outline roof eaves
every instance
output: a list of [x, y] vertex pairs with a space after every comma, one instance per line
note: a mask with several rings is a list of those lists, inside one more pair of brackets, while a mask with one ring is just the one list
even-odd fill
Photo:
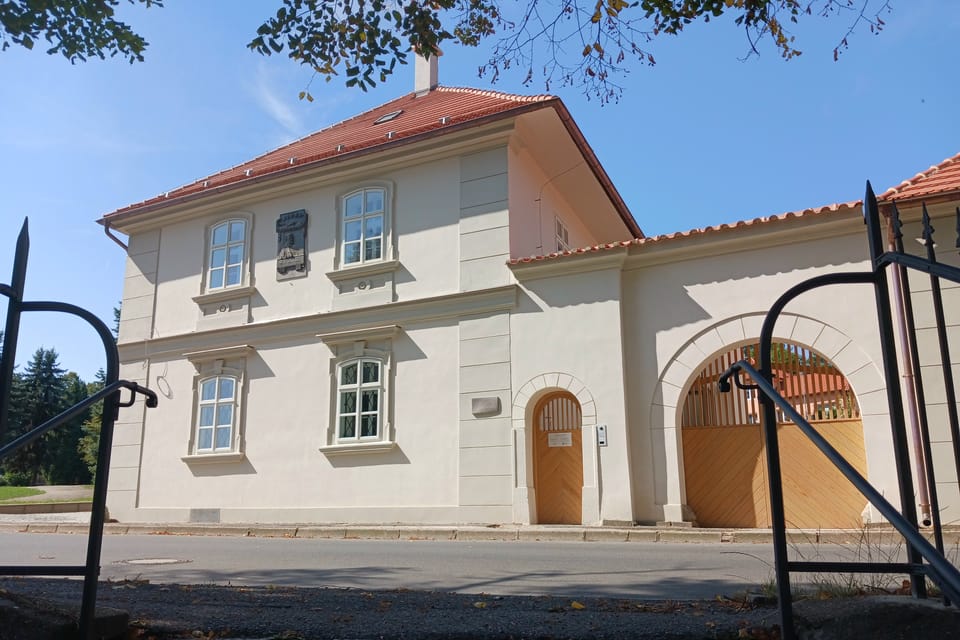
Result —
[[632, 214], [581, 131], [570, 113], [560, 99], [556, 99], [553, 106], [565, 127], [582, 153], [592, 171], [616, 209], [625, 225], [635, 238], [644, 238], [645, 236]]

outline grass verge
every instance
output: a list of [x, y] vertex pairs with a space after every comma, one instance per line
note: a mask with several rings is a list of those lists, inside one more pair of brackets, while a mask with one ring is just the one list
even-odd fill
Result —
[[44, 491], [30, 487], [6, 486], [0, 486], [0, 502], [26, 497], [38, 495], [45, 493]]

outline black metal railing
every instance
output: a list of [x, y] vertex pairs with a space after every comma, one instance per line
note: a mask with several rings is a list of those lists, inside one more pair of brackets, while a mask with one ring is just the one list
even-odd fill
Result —
[[[26, 433], [0, 447], [0, 459], [27, 445], [52, 429], [78, 416], [98, 401], [104, 401], [85, 564], [72, 566], [26, 565], [0, 566], [0, 575], [33, 575], [84, 576], [84, 582], [77, 637], [85, 639], [91, 637], [95, 615], [97, 584], [99, 575], [103, 530], [106, 514], [106, 494], [114, 426], [119, 408], [132, 406], [138, 393], [144, 395], [147, 407], [157, 407], [157, 397], [154, 392], [133, 382], [119, 380], [119, 358], [114, 339], [108, 327], [98, 318], [87, 310], [67, 303], [23, 300], [29, 245], [28, 221], [25, 220], [18, 236], [11, 283], [0, 285], [0, 293], [8, 298], [7, 313], [0, 364], [0, 441], [8, 430], [9, 403], [21, 316], [23, 312], [44, 311], [65, 313], [80, 317], [93, 327], [102, 341], [106, 358], [105, 383], [101, 390]], [[127, 400], [121, 401], [121, 389], [128, 389], [131, 393]]]
[[[960, 436], [940, 282], [941, 277], [960, 284], [960, 269], [936, 261], [933, 232], [925, 204], [923, 208], [923, 241], [927, 254], [924, 258], [904, 252], [899, 214], [894, 203], [889, 211], [890, 250], [886, 250], [879, 206], [869, 181], [863, 206], [868, 235], [871, 263], [871, 271], [839, 273], [819, 276], [793, 286], [775, 302], [764, 321], [761, 332], [759, 371], [744, 359], [732, 365], [719, 380], [720, 391], [730, 391], [731, 381], [741, 388], [759, 389], [766, 451], [776, 578], [782, 629], [785, 640], [795, 638], [790, 580], [790, 572], [897, 573], [909, 576], [912, 596], [925, 598], [927, 577], [941, 589], [946, 603], [960, 603], [960, 571], [945, 556], [929, 430], [916, 337], [916, 329], [907, 273], [908, 269], [928, 274], [948, 407], [948, 418], [958, 479], [960, 481]], [[871, 284], [874, 290], [901, 508], [897, 509], [850, 464], [772, 385], [772, 347], [774, 326], [786, 305], [800, 295], [820, 287], [841, 284]], [[906, 562], [857, 562], [795, 561], [789, 560], [776, 417], [779, 408], [868, 500], [906, 540]], [[934, 543], [930, 543], [920, 529], [917, 512], [890, 299], [902, 306], [904, 327], [900, 334], [916, 377], [907, 392], [913, 394], [911, 408], [918, 421], [919, 447], [925, 462], [919, 470], [929, 489], [929, 513]], [[890, 290], [886, 267], [893, 267], [898, 286]], [[747, 373], [755, 384], [744, 384], [738, 374]], [[957, 228], [960, 235], [960, 208], [957, 209]]]

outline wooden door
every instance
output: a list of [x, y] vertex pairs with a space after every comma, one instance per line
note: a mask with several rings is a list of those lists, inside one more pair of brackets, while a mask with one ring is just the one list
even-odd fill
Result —
[[[764, 438], [760, 422], [760, 404], [756, 391], [735, 389], [728, 393], [719, 393], [716, 380], [732, 363], [758, 353], [758, 344], [736, 348], [707, 363], [692, 386], [682, 408], [682, 442], [687, 504], [694, 510], [701, 527], [770, 527], [770, 514]], [[848, 382], [830, 361], [807, 348], [790, 343], [774, 344], [776, 358], [774, 370], [777, 388], [862, 475], [867, 475], [863, 429], [858, 405]], [[793, 423], [787, 423], [782, 413], [778, 413], [778, 433], [786, 526], [798, 528], [859, 528], [866, 500]]]
[[578, 401], [569, 393], [561, 392], [549, 395], [539, 402], [534, 412], [534, 466], [537, 514], [537, 522], [544, 524], [582, 524], [582, 497], [583, 475], [581, 422], [581, 411]]

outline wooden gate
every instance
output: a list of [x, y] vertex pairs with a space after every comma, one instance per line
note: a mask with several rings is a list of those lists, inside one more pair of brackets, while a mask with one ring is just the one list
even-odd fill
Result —
[[[735, 389], [730, 393], [718, 393], [717, 378], [735, 361], [751, 358], [757, 351], [757, 345], [748, 345], [731, 350], [706, 365], [694, 382], [684, 402], [681, 419], [687, 504], [692, 508], [701, 527], [766, 527], [771, 526], [762, 430], [760, 424], [760, 408], [755, 391]], [[866, 461], [859, 407], [846, 379], [826, 358], [798, 344], [784, 343], [774, 345], [774, 381], [784, 395], [860, 473], [866, 475]], [[854, 528], [862, 525], [860, 515], [867, 501], [792, 423], [777, 415], [787, 526], [802, 528]]]
[[581, 421], [581, 409], [576, 399], [568, 392], [558, 392], [547, 396], [538, 402], [534, 414], [534, 478], [536, 494], [537, 522], [545, 524], [580, 524], [582, 519], [582, 497], [583, 475]]

